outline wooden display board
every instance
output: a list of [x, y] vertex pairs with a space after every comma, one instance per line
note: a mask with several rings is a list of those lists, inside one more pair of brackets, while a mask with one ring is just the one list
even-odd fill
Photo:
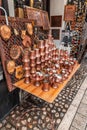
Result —
[[36, 21], [36, 25], [35, 23], [36, 26], [43, 27], [43, 30], [49, 30], [50, 28], [50, 21], [49, 23], [48, 13], [45, 11], [38, 9], [26, 6], [25, 5], [24, 12], [24, 17], [30, 19], [32, 19]]
[[64, 20], [68, 22], [69, 21], [74, 21], [75, 20], [75, 16], [76, 6], [74, 5], [67, 5], [65, 6], [64, 15]]
[[50, 90], [48, 92], [44, 92], [42, 89], [42, 85], [39, 87], [34, 86], [33, 83], [29, 84], [25, 84], [24, 81], [24, 79], [19, 81], [12, 85], [14, 85], [14, 86], [23, 90], [30, 93], [31, 94], [44, 100], [49, 103], [52, 103], [56, 97], [57, 97], [61, 90], [65, 87], [68, 82], [72, 77], [76, 71], [77, 71], [80, 66], [79, 64], [76, 64], [74, 67], [72, 72], [69, 76], [67, 80], [65, 80], [62, 84], [61, 83], [57, 89], [55, 89], [51, 87], [50, 86]]
[[[20, 31], [25, 29], [25, 24], [31, 22], [35, 22], [32, 20], [25, 19], [21, 18], [23, 19], [19, 18], [13, 18], [9, 17], [8, 19], [10, 28], [11, 28], [11, 34], [12, 32], [10, 39], [8, 41], [4, 41], [0, 36], [0, 54], [1, 58], [0, 56], [2, 62], [4, 73], [5, 75], [8, 88], [9, 91], [11, 91], [15, 89], [15, 86], [14, 88], [13, 83], [17, 82], [18, 81], [20, 80], [18, 79], [17, 79], [15, 75], [16, 75], [15, 70], [13, 74], [9, 74], [7, 71], [7, 68], [6, 68], [8, 61], [11, 61], [12, 59], [10, 55], [10, 49], [12, 46], [13, 45], [17, 45], [23, 47], [22, 42], [21, 35], [20, 37], [21, 33], [22, 32]], [[16, 60], [14, 60], [14, 61], [16, 65], [17, 68], [19, 66], [22, 65], [22, 56], [21, 56]], [[0, 16], [0, 25], [6, 24], [5, 18], [4, 16]], [[15, 36], [14, 31], [13, 33], [13, 29], [17, 29], [18, 33], [19, 31], [19, 36]]]

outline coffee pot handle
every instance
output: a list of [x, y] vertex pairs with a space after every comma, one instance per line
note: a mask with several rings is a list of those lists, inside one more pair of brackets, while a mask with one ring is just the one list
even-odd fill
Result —
[[5, 13], [6, 25], [9, 25], [8, 20], [8, 18], [6, 10], [2, 7], [0, 7], [0, 10], [1, 8], [4, 12]]

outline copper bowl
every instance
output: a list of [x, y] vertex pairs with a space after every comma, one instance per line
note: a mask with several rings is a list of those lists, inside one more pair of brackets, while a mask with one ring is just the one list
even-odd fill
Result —
[[49, 82], [47, 82], [43, 81], [43, 83], [42, 90], [46, 92], [47, 92], [51, 89], [50, 88]]

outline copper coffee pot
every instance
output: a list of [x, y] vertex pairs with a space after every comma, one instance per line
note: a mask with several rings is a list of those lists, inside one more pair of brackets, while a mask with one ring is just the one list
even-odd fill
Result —
[[46, 92], [47, 92], [51, 89], [50, 88], [49, 82], [43, 81], [43, 83], [42, 90]]

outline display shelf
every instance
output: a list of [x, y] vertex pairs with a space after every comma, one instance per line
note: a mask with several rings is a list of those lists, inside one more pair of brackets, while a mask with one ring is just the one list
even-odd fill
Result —
[[16, 87], [28, 92], [33, 95], [42, 99], [49, 103], [52, 103], [61, 91], [66, 85], [68, 82], [72, 77], [78, 69], [80, 66], [80, 64], [75, 64], [75, 65], [72, 72], [69, 76], [67, 80], [65, 80], [62, 84], [61, 83], [57, 89], [55, 89], [51, 87], [50, 86], [50, 90], [48, 92], [44, 92], [42, 89], [42, 83], [40, 87], [37, 87], [32, 84], [34, 83], [29, 84], [25, 84], [24, 81], [24, 79], [23, 79], [19, 81], [14, 84], [12, 84]]

